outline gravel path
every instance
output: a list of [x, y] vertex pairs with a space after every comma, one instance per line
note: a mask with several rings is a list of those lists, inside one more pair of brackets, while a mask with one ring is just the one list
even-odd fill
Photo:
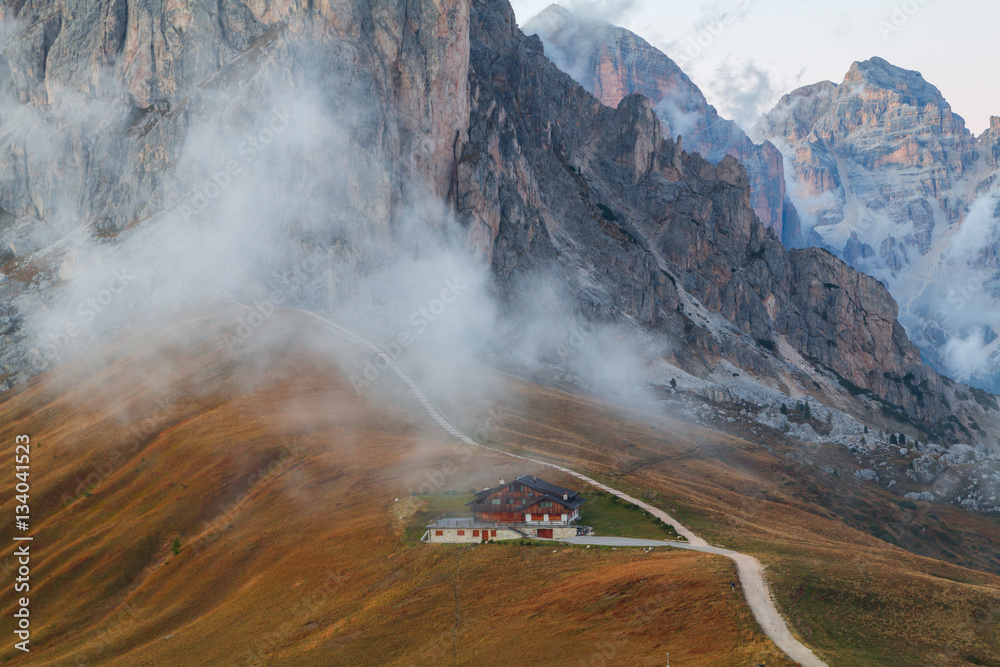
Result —
[[[561, 471], [604, 491], [640, 507], [673, 527], [678, 534], [686, 537], [687, 543], [638, 540], [649, 544], [625, 544], [621, 546], [670, 546], [723, 555], [736, 563], [742, 589], [754, 616], [765, 633], [788, 657], [806, 667], [828, 667], [812, 651], [793, 636], [776, 606], [765, 578], [763, 565], [754, 557], [710, 545], [664, 511], [575, 471], [552, 463], [514, 454], [482, 445], [468, 437], [440, 413], [420, 386], [402, 370], [385, 351], [351, 331], [315, 313], [301, 309], [300, 312], [317, 321], [327, 329], [373, 352], [405, 383], [433, 420], [447, 432], [464, 443]], [[602, 538], [616, 540], [628, 540], [628, 538]]]
[[728, 555], [738, 553], [719, 547], [695, 545], [686, 542], [605, 536], [582, 536], [551, 540], [558, 542], [579, 545], [636, 547], [665, 547], [685, 549], [721, 555]]

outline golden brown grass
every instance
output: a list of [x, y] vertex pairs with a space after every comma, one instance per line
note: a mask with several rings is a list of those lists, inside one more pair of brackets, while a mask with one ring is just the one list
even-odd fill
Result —
[[658, 503], [711, 542], [754, 554], [769, 566], [769, 578], [780, 607], [799, 636], [833, 665], [999, 665], [1000, 657], [1000, 587], [996, 555], [1000, 542], [1000, 526], [995, 518], [966, 513], [952, 506], [922, 503], [916, 512], [902, 508], [892, 495], [851, 475], [829, 475], [810, 463], [851, 469], [853, 461], [834, 445], [812, 451], [777, 438], [763, 446], [675, 421], [605, 404], [508, 377], [508, 393], [486, 418], [482, 408], [470, 417], [466, 426], [489, 423], [485, 438], [496, 444], [588, 472], [634, 494], [656, 491]]
[[[10, 444], [18, 433], [32, 438], [32, 652], [28, 661], [6, 643], [0, 657], [26, 664], [190, 665], [481, 664], [663, 665], [668, 651], [676, 665], [788, 664], [758, 631], [743, 600], [727, 591], [734, 569], [725, 559], [691, 552], [591, 549], [560, 547], [406, 545], [402, 532], [407, 513], [417, 508], [408, 494], [425, 483], [427, 472], [448, 470], [443, 490], [484, 485], [499, 476], [533, 472], [569, 484], [548, 472], [484, 451], [456, 457], [453, 443], [418, 412], [358, 397], [339, 368], [273, 322], [230, 355], [224, 337], [242, 312], [230, 307], [189, 313], [163, 329], [131, 335], [0, 397], [0, 442]], [[12, 475], [0, 476], [0, 513], [13, 516]], [[11, 547], [0, 554], [0, 569], [10, 579]], [[0, 596], [0, 612], [10, 618], [14, 595]], [[0, 537], [11, 545], [9, 522]], [[302, 327], [297, 317], [281, 320]]]

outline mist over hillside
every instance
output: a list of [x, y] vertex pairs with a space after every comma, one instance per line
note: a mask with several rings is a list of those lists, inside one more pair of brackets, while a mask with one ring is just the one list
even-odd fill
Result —
[[788, 166], [788, 191], [800, 214], [805, 243], [831, 249], [853, 266], [884, 281], [900, 304], [902, 321], [931, 364], [951, 377], [994, 392], [998, 390], [997, 324], [998, 303], [996, 254], [998, 209], [996, 144], [1000, 120], [993, 118], [991, 128], [977, 138], [970, 133], [937, 88], [917, 73], [876, 58], [854, 63], [841, 84], [821, 83], [790, 92], [762, 119], [755, 130], [781, 148]]
[[[675, 62], [636, 35], [598, 20], [630, 3], [596, 3], [577, 13], [551, 7], [521, 29], [507, 0], [365, 0], [139, 4], [118, 0], [17, 0], [0, 6], [0, 411], [5, 442], [31, 433], [35, 634], [45, 664], [225, 663], [237, 646], [249, 664], [487, 662], [511, 649], [506, 623], [555, 638], [531, 659], [558, 662], [575, 649], [603, 663], [662, 664], [669, 653], [693, 664], [992, 664], [999, 654], [1000, 403], [990, 390], [993, 347], [997, 127], [974, 139], [931, 83], [877, 58], [854, 64], [843, 84], [821, 83], [786, 95], [751, 136], [718, 113]], [[511, 539], [503, 545], [456, 527], [453, 545], [431, 539], [433, 525], [468, 507], [466, 496], [524, 474], [552, 476], [548, 503], [586, 494], [611, 542], [565, 542], [505, 519]], [[15, 513], [19, 477], [0, 480], [0, 503]], [[295, 597], [280, 627], [264, 627], [279, 596]], [[0, 553], [0, 573], [12, 572], [15, 545]], [[621, 533], [637, 525], [652, 545]]]
[[[484, 354], [610, 398], [697, 418], [697, 403], [677, 406], [657, 398], [677, 389], [689, 396], [747, 402], [757, 421], [770, 424], [779, 405], [809, 399], [838, 414], [840, 443], [857, 448], [867, 427], [909, 432], [916, 441], [995, 448], [1000, 411], [927, 368], [897, 320], [897, 306], [883, 287], [822, 252], [785, 250], [778, 235], [788, 235], [780, 162], [773, 164], [735, 125], [719, 118], [684, 74], [660, 54], [663, 76], [649, 81], [660, 102], [606, 88], [607, 108], [552, 64], [537, 37], [524, 37], [505, 3], [456, 3], [420, 16], [427, 25], [448, 26], [447, 37], [414, 33], [403, 11], [356, 3], [325, 16], [282, 5], [257, 14], [236, 8], [216, 22], [193, 12], [150, 16], [177, 27], [165, 32], [106, 30], [85, 17], [50, 16], [32, 4], [7, 12], [0, 196], [7, 256], [0, 285], [7, 307], [0, 358], [10, 387], [120, 331], [206, 299], [231, 299], [255, 306], [258, 315], [235, 323], [230, 342], [238, 346], [278, 307], [302, 307], [331, 316], [388, 350], [436, 393], [458, 396], [477, 387], [463, 366]], [[685, 112], [700, 130], [690, 142], [669, 137], [675, 89], [696, 107]], [[371, 359], [353, 371], [360, 387], [372, 383]], [[758, 184], [777, 182], [778, 190], [761, 198]], [[684, 150], [694, 141], [711, 159]], [[760, 166], [747, 171], [734, 156]]]

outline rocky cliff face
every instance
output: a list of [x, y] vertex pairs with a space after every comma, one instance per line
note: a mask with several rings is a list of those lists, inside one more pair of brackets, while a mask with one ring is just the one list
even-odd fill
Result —
[[992, 116], [990, 119], [990, 128], [982, 133], [978, 139], [979, 144], [983, 147], [987, 162], [991, 167], [996, 168], [1000, 167], [1000, 117]]
[[686, 150], [698, 152], [715, 164], [726, 155], [734, 155], [747, 169], [750, 177], [752, 206], [763, 223], [774, 229], [779, 238], [798, 239], [794, 208], [785, 196], [782, 156], [771, 142], [756, 144], [732, 121], [721, 118], [690, 78], [666, 55], [631, 31], [583, 18], [558, 5], [552, 5], [526, 24], [524, 30], [541, 38], [551, 59], [605, 105], [613, 107], [630, 94], [640, 94], [650, 100], [667, 136], [674, 138], [682, 137]]
[[[978, 414], [981, 407], [954, 397], [954, 389], [925, 366], [897, 319], [896, 304], [881, 283], [857, 272], [824, 250], [787, 251], [771, 229], [761, 223], [750, 204], [750, 177], [736, 159], [728, 155], [715, 164], [663, 137], [663, 122], [650, 100], [637, 94], [624, 97], [613, 110], [601, 104], [545, 59], [541, 40], [519, 34], [508, 11], [490, 2], [476, 2], [473, 14], [473, 120], [458, 170], [458, 208], [470, 217], [469, 227], [490, 230], [476, 236], [494, 238], [491, 261], [500, 281], [512, 280], [521, 267], [550, 263], [557, 268], [587, 310], [609, 318], [631, 319], [682, 342], [670, 360], [694, 373], [704, 373], [726, 360], [773, 383], [801, 383], [835, 401], [839, 393], [871, 396], [878, 411], [894, 406], [924, 422], [976, 439], [978, 431], [963, 417], [953, 421], [949, 407]], [[503, 208], [483, 208], [485, 201], [504, 201]]]
[[[278, 104], [281, 94], [311, 75], [340, 88], [349, 79], [348, 92], [373, 112], [368, 124], [391, 123], [393, 132], [361, 147], [403, 165], [411, 182], [425, 182], [436, 196], [446, 194], [450, 175], [440, 167], [451, 159], [454, 142], [437, 139], [455, 135], [468, 125], [468, 5], [458, 1], [378, 4], [339, 2], [313, 9], [309, 3], [158, 3], [26, 2], [6, 30], [10, 94], [22, 104], [3, 109], [5, 123], [33, 123], [31, 132], [7, 132], [0, 148], [0, 197], [9, 216], [49, 218], [61, 191], [79, 192], [77, 205], [60, 213], [116, 231], [142, 216], [150, 197], [156, 197], [188, 128], [212, 107], [213, 96], [232, 95], [236, 104]], [[100, 123], [76, 112], [77, 106], [104, 116], [105, 138], [74, 133]], [[68, 163], [66, 172], [52, 167], [51, 160]], [[402, 195], [386, 191], [387, 205]], [[232, 81], [241, 83], [240, 95], [233, 95]], [[333, 64], [325, 72], [313, 66], [318, 63]], [[267, 77], [270, 91], [256, 83]], [[66, 175], [80, 180], [66, 184]]]
[[780, 147], [789, 164], [789, 192], [804, 223], [804, 242], [832, 250], [855, 267], [882, 280], [902, 304], [903, 320], [923, 352], [939, 368], [990, 389], [998, 389], [996, 351], [990, 344], [997, 338], [997, 271], [990, 258], [997, 256], [996, 240], [988, 230], [996, 216], [997, 122], [977, 140], [934, 87], [915, 72], [901, 69], [875, 57], [867, 61], [854, 63], [841, 84], [822, 83], [804, 87], [784, 97], [759, 123], [757, 131]]
[[[823, 250], [788, 251], [752, 206], [752, 177], [734, 156], [690, 153], [666, 135], [660, 106], [631, 93], [610, 109], [547, 59], [541, 39], [521, 34], [508, 3], [498, 0], [346, 0], [333, 6], [228, 4], [201, 8], [188, 4], [125, 10], [57, 3], [53, 14], [30, 2], [14, 12], [4, 68], [8, 75], [0, 136], [0, 199], [10, 254], [3, 267], [2, 363], [7, 387], [40, 370], [23, 320], [58, 303], [87, 274], [92, 258], [123, 258], [128, 251], [154, 264], [173, 251], [169, 243], [192, 235], [208, 248], [182, 247], [177, 253], [201, 252], [207, 261], [248, 248], [278, 268], [308, 261], [322, 266], [322, 277], [289, 294], [306, 306], [326, 307], [372, 267], [424, 252], [426, 239], [409, 235], [407, 221], [417, 216], [444, 235], [458, 234], [467, 253], [486, 266], [508, 321], [524, 320], [524, 295], [547, 288], [565, 294], [580, 321], [612, 323], [665, 351], [654, 361], [702, 378], [745, 374], [767, 391], [815, 398], [872, 422], [904, 426], [929, 438], [984, 442], [1000, 424], [999, 414], [926, 368], [898, 321], [895, 303], [880, 283], [858, 273]], [[280, 131], [291, 137], [266, 163], [217, 161], [214, 135], [235, 135], [240, 154], [257, 154]], [[220, 285], [226, 294], [253, 295], [251, 280], [241, 275]], [[311, 91], [293, 123], [281, 114], [305, 86]], [[268, 222], [263, 240], [241, 231], [260, 219]], [[101, 111], [82, 119], [71, 110], [79, 105]], [[138, 298], [123, 311], [137, 318], [143, 305]], [[445, 224], [449, 212], [460, 220], [457, 232]], [[384, 307], [380, 301], [364, 312], [375, 318]], [[160, 287], [153, 272], [149, 294]], [[219, 164], [234, 176], [220, 179]]]

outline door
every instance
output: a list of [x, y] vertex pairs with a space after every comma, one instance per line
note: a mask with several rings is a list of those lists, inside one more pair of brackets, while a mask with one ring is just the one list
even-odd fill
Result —
[[553, 538], [553, 529], [549, 528], [539, 528], [536, 535], [540, 538], [549, 538], [549, 539]]

